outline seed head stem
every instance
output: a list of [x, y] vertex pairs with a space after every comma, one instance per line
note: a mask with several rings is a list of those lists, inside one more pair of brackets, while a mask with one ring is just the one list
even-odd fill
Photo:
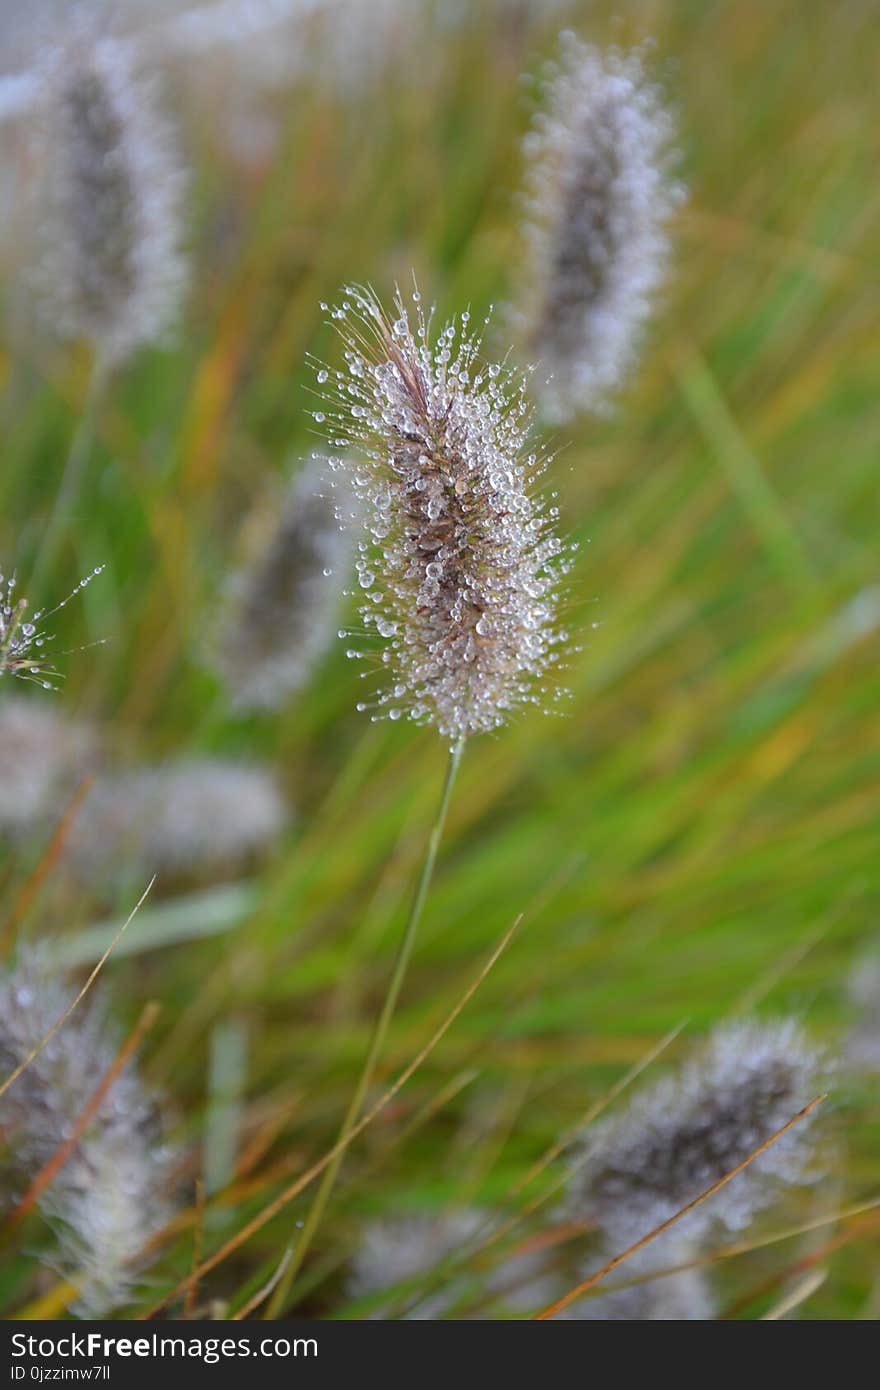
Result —
[[[342, 1145], [357, 1122], [379, 1058], [383, 1049], [405, 977], [433, 874], [453, 789], [464, 745], [464, 738], [459, 738], [451, 749], [439, 808], [431, 831], [409, 914], [399, 945], [386, 997], [374, 1028], [369, 1048], [359, 1079], [343, 1121], [336, 1143]], [[267, 1306], [264, 1316], [266, 1320], [278, 1319], [284, 1311], [293, 1282], [303, 1263], [330, 1197], [346, 1150], [340, 1146], [339, 1152], [324, 1173], [295, 1246], [291, 1243], [283, 1257], [288, 1260], [287, 1266]]]

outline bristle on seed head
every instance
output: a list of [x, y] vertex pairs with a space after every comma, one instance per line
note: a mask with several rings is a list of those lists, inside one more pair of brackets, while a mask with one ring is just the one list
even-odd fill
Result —
[[[578, 1169], [570, 1194], [572, 1209], [594, 1221], [620, 1247], [652, 1230], [748, 1157], [759, 1145], [789, 1121], [819, 1092], [823, 1060], [795, 1021], [785, 1020], [773, 1024], [739, 1023], [722, 1027], [711, 1034], [704, 1048], [679, 1069], [636, 1095], [625, 1112], [586, 1132], [587, 1161]], [[812, 1115], [797, 1124], [710, 1199], [676, 1224], [676, 1237], [697, 1244], [716, 1225], [738, 1232], [775, 1199], [782, 1187], [812, 1181], [820, 1176]]]
[[0, 574], [0, 678], [6, 675], [39, 685], [48, 690], [56, 688], [61, 676], [55, 664], [54, 637], [46, 630], [46, 622], [63, 608], [95, 578], [103, 572], [104, 566], [99, 566], [84, 577], [65, 598], [51, 608], [29, 612], [27, 599], [16, 596], [17, 581], [14, 574], [7, 578]]

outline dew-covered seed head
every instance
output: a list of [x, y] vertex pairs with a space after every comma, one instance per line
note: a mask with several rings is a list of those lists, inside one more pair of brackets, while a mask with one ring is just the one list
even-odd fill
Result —
[[[85, 1317], [98, 1317], [130, 1299], [148, 1254], [149, 1243], [171, 1216], [174, 1154], [165, 1139], [157, 1102], [144, 1087], [132, 1062], [117, 1076], [72, 1152], [39, 1198], [39, 1208], [57, 1231], [61, 1269], [79, 1287], [78, 1311]], [[84, 1001], [0, 1097], [0, 1129], [8, 1143], [8, 1158], [21, 1192], [60, 1150], [116, 1059], [117, 1041], [100, 1008]], [[25, 1060], [61, 1018], [74, 995], [42, 958], [31, 953], [0, 973], [0, 1072], [5, 1078]]]
[[53, 328], [62, 336], [87, 339], [105, 363], [119, 362], [140, 345], [160, 339], [176, 313], [184, 280], [184, 263], [179, 248], [183, 183], [169, 128], [152, 85], [136, 69], [132, 45], [82, 31], [52, 56], [48, 65], [46, 125], [49, 156], [39, 279]]
[[331, 455], [331, 467], [348, 468], [368, 529], [356, 562], [363, 625], [376, 663], [385, 669], [385, 682], [371, 702], [376, 714], [433, 724], [452, 741], [497, 728], [523, 703], [547, 704], [564, 637], [557, 620], [557, 589], [568, 562], [554, 528], [556, 515], [535, 492], [546, 461], [532, 444], [524, 378], [502, 365], [482, 361], [480, 335], [470, 331], [467, 311], [435, 333], [416, 289], [410, 309], [398, 291], [390, 319], [371, 291], [353, 285], [331, 315], [344, 344], [344, 368], [332, 372], [319, 363], [326, 404], [316, 415], [335, 449], [344, 449], [354, 462]]
[[[619, 1248], [653, 1229], [748, 1157], [759, 1145], [798, 1113], [819, 1091], [823, 1059], [794, 1020], [773, 1023], [739, 1023], [721, 1027], [711, 1034], [704, 1048], [678, 1070], [638, 1093], [623, 1114], [585, 1132], [586, 1162], [578, 1168], [570, 1189], [571, 1210], [595, 1222]], [[676, 1237], [697, 1245], [715, 1225], [740, 1231], [787, 1186], [807, 1182], [819, 1177], [812, 1115], [796, 1125], [734, 1179], [675, 1226]]]
[[339, 516], [351, 508], [340, 497], [346, 491], [344, 474], [332, 472], [323, 458], [313, 459], [294, 480], [278, 521], [250, 564], [230, 583], [218, 631], [213, 642], [212, 660], [236, 709], [275, 709], [304, 685], [335, 632], [342, 592], [350, 571], [353, 540], [352, 526]]
[[348, 1289], [351, 1298], [364, 1298], [389, 1292], [371, 1317], [402, 1316], [409, 1320], [434, 1320], [449, 1316], [467, 1316], [468, 1301], [475, 1299], [483, 1317], [502, 1311], [509, 1313], [536, 1311], [561, 1292], [538, 1250], [513, 1253], [495, 1251], [495, 1260], [475, 1259], [497, 1220], [480, 1208], [465, 1208], [441, 1213], [421, 1213], [370, 1222], [365, 1227], [352, 1263]]
[[644, 326], [666, 272], [669, 253], [668, 222], [685, 193], [674, 176], [673, 125], [659, 88], [648, 80], [640, 52], [599, 51], [568, 32], [562, 36], [559, 60], [550, 70], [544, 109], [537, 115], [525, 143], [525, 273], [515, 315], [517, 329], [537, 367], [533, 382], [546, 416], [560, 423], [585, 410], [601, 410], [632, 368]]
[[61, 676], [55, 665], [55, 638], [46, 630], [46, 621], [63, 608], [95, 578], [104, 571], [101, 565], [84, 577], [64, 599], [48, 610], [30, 611], [26, 598], [16, 596], [16, 575], [5, 577], [0, 573], [0, 678], [6, 675], [39, 685], [46, 689], [55, 689]]
[[69, 828], [62, 853], [62, 865], [82, 883], [106, 887], [147, 881], [154, 873], [168, 878], [232, 872], [266, 849], [287, 823], [288, 811], [272, 772], [261, 765], [223, 759], [190, 757], [122, 773], [99, 776], [80, 805]]
[[[596, 1288], [595, 1295], [576, 1302], [566, 1310], [569, 1318], [581, 1320], [654, 1320], [691, 1321], [712, 1320], [716, 1314], [716, 1300], [706, 1270], [696, 1267], [665, 1273], [694, 1258], [695, 1251], [672, 1231], [628, 1259], [608, 1280], [634, 1281], [627, 1287], [606, 1288], [603, 1280]], [[607, 1246], [594, 1257], [593, 1265], [584, 1271], [585, 1277], [622, 1252], [620, 1247]]]
[[93, 731], [84, 725], [65, 719], [55, 701], [36, 700], [23, 695], [4, 694], [0, 702], [0, 837], [19, 838], [44, 825], [64, 808], [96, 759], [96, 741]]

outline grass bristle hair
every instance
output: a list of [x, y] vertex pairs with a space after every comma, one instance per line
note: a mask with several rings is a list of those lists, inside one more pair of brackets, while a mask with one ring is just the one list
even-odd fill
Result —
[[16, 596], [16, 578], [14, 574], [7, 578], [0, 574], [0, 678], [6, 675], [39, 685], [48, 690], [56, 688], [60, 675], [55, 665], [55, 656], [68, 654], [54, 652], [54, 638], [45, 628], [46, 621], [60, 611], [94, 579], [104, 571], [101, 565], [85, 576], [63, 600], [50, 609], [29, 613], [27, 599]]

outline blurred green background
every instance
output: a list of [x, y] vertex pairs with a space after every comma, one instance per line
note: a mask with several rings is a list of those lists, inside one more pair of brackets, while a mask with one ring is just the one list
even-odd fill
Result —
[[[732, 1014], [793, 1012], [841, 1055], [849, 1020], [846, 980], [877, 936], [880, 763], [878, 388], [880, 210], [877, 5], [770, 0], [619, 0], [618, 4], [415, 6], [359, 59], [359, 29], [302, 33], [290, 80], [265, 79], [235, 51], [169, 62], [166, 77], [192, 170], [192, 289], [176, 344], [141, 356], [114, 380], [51, 592], [100, 562], [108, 569], [59, 619], [64, 647], [106, 638], [108, 645], [67, 657], [63, 692], [28, 694], [102, 723], [109, 743], [136, 761], [199, 750], [271, 760], [295, 809], [295, 824], [263, 868], [233, 885], [197, 882], [152, 895], [104, 975], [118, 1014], [132, 1021], [148, 997], [164, 1006], [144, 1049], [144, 1070], [166, 1089], [196, 1177], [205, 1151], [226, 1156], [204, 1223], [210, 1253], [331, 1144], [369, 1038], [442, 780], [446, 750], [435, 734], [357, 715], [358, 675], [338, 644], [280, 718], [235, 719], [200, 661], [245, 513], [317, 446], [309, 352], [334, 361], [339, 350], [318, 306], [349, 279], [369, 280], [383, 297], [413, 270], [441, 313], [504, 304], [519, 254], [516, 194], [536, 78], [564, 23], [595, 44], [655, 39], [654, 63], [677, 107], [690, 200], [675, 224], [675, 265], [636, 372], [612, 416], [557, 431], [551, 481], [580, 554], [569, 584], [570, 624], [579, 637], [561, 715], [532, 714], [467, 748], [426, 915], [381, 1071], [386, 1082], [415, 1055], [520, 913], [518, 934], [438, 1048], [352, 1151], [300, 1286], [306, 1313], [345, 1312], [344, 1267], [365, 1219], [474, 1201], [499, 1207], [532, 1163], [673, 1027], [687, 1025], [666, 1056], [681, 1055], [703, 1029]], [[27, 580], [88, 380], [88, 355], [49, 342], [37, 330], [21, 274], [21, 238], [5, 238], [0, 555]], [[731, 1301], [834, 1237], [851, 1236], [820, 1262], [827, 1276], [799, 1311], [804, 1317], [874, 1317], [880, 1296], [877, 1227], [834, 1223], [724, 1263]], [[836, 1138], [833, 1181], [763, 1223], [769, 1233], [877, 1196], [880, 1117], [874, 1085], [843, 1067], [825, 1117]], [[94, 960], [94, 927], [132, 904], [56, 889], [49, 880], [26, 917], [32, 936], [60, 936], [70, 959]], [[238, 1307], [273, 1269], [309, 1192], [209, 1275], [200, 1296]], [[59, 1312], [65, 1289], [33, 1259], [0, 1254], [0, 1296], [6, 1311]], [[186, 1216], [156, 1266], [156, 1296], [188, 1272], [193, 1236]], [[44, 841], [0, 860], [0, 908], [9, 916]], [[27, 160], [9, 128], [2, 135], [17, 177], [27, 179]], [[756, 1295], [739, 1314], [754, 1317], [768, 1304]], [[525, 1230], [551, 1227], [547, 1208]]]

